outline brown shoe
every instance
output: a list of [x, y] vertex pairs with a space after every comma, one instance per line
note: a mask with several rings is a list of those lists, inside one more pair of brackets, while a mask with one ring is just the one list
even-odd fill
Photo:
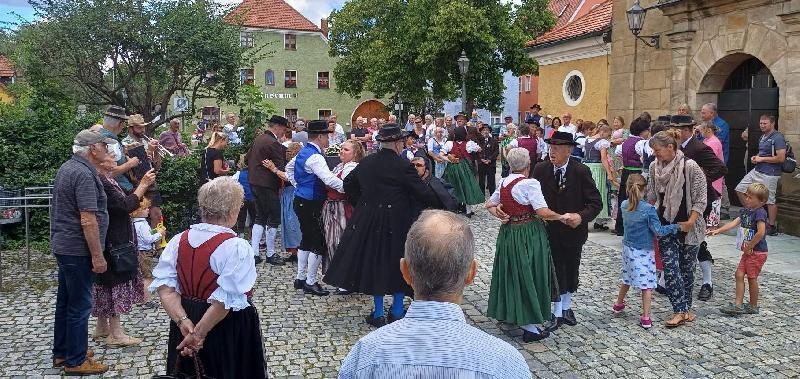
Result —
[[[53, 358], [53, 368], [58, 368], [63, 366], [65, 361], [65, 358], [59, 357], [55, 357], [57, 358]], [[90, 346], [87, 350], [86, 357], [89, 358], [94, 357], [94, 352], [93, 350]]]
[[117, 339], [110, 335], [105, 340], [108, 347], [125, 347], [139, 345], [143, 341], [139, 338], [131, 337], [130, 336], [126, 336], [120, 339]]
[[74, 367], [64, 367], [64, 375], [69, 376], [78, 376], [93, 375], [102, 374], [109, 370], [109, 366], [95, 361], [91, 358], [87, 357], [85, 361], [81, 365]]

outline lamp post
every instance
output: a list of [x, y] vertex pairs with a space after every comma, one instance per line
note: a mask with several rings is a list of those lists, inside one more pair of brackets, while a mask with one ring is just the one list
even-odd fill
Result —
[[462, 50], [461, 56], [458, 60], [459, 71], [460, 71], [462, 78], [462, 112], [466, 114], [467, 108], [467, 101], [465, 81], [469, 68], [469, 60], [466, 55], [465, 51]]
[[397, 96], [396, 94], [395, 106], [394, 104], [395, 109], [397, 112], [398, 124], [402, 124], [402, 118], [403, 104], [402, 99], [399, 94]]
[[647, 11], [654, 8], [654, 7], [643, 8], [640, 4], [639, 0], [635, 0], [634, 4], [626, 12], [629, 29], [634, 36], [648, 46], [658, 49], [660, 48], [660, 35], [656, 34], [651, 36], [641, 36], [639, 35], [643, 27]]

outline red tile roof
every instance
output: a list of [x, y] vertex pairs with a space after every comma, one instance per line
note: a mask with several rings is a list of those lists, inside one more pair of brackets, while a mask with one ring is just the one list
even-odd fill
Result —
[[590, 34], [611, 30], [612, 12], [613, 0], [607, 0], [596, 6], [588, 12], [572, 21], [560, 27], [555, 28], [532, 41], [528, 42], [526, 46], [531, 47], [561, 41], [573, 39]]
[[552, 29], [559, 28], [567, 24], [580, 5], [582, 0], [551, 0], [548, 5], [548, 9], [556, 19], [556, 22]]
[[318, 32], [322, 33], [321, 29], [284, 1], [282, 0], [245, 0], [232, 10], [230, 14], [225, 17], [226, 21], [233, 23], [242, 22], [244, 26], [250, 27], [274, 29]]
[[15, 70], [12, 63], [3, 55], [0, 55], [0, 77], [11, 77], [15, 76]]

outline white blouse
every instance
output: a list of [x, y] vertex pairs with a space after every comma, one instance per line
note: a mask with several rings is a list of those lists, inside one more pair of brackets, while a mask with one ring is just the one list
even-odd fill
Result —
[[[539, 180], [527, 178], [519, 182], [511, 189], [511, 193], [514, 200], [520, 204], [525, 205], [530, 205], [536, 210], [548, 207], [541, 190], [541, 186]], [[513, 173], [501, 180], [497, 189], [490, 197], [490, 202], [494, 204], [500, 204], [500, 189], [518, 178], [525, 177], [522, 175]]]
[[[599, 150], [606, 149], [610, 148], [611, 144], [610, 141], [604, 139], [600, 139], [595, 141], [594, 144], [595, 149]], [[587, 143], [589, 142], [587, 139]]]
[[[477, 152], [481, 150], [479, 146], [475, 142], [470, 140], [466, 142], [466, 150], [468, 153], [472, 153]], [[447, 141], [442, 148], [441, 152], [444, 154], [448, 154], [453, 148], [453, 141]]]
[[[223, 242], [211, 255], [209, 261], [211, 270], [218, 275], [217, 281], [218, 287], [211, 295], [207, 301], [215, 300], [224, 304], [225, 309], [237, 311], [247, 308], [249, 304], [245, 293], [252, 289], [256, 280], [256, 271], [253, 253], [250, 243], [238, 237], [234, 237]], [[172, 287], [179, 293], [181, 292], [178, 281], [178, 275], [176, 269], [181, 233], [173, 237], [168, 243], [153, 271], [154, 280], [149, 286], [148, 291], [155, 293], [159, 287], [164, 286]], [[190, 226], [188, 238], [189, 244], [194, 247], [198, 246], [220, 233], [235, 233], [232, 229], [217, 225], [201, 223]]]
[[[359, 162], [352, 162], [352, 161], [345, 164], [339, 163], [332, 171], [334, 175], [338, 175], [340, 172], [342, 173], [341, 178], [342, 182], [348, 176], [353, 169], [355, 169]], [[344, 189], [337, 191], [344, 194]]]

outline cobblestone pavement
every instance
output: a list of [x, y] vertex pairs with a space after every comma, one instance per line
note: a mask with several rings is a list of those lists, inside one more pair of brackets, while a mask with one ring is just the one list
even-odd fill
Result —
[[[640, 378], [673, 377], [796, 377], [800, 375], [800, 337], [797, 312], [800, 307], [797, 292], [800, 281], [765, 271], [761, 278], [761, 315], [734, 318], [720, 315], [717, 309], [732, 299], [734, 262], [718, 260], [714, 271], [716, 295], [710, 302], [696, 304], [697, 322], [674, 330], [666, 330], [662, 324], [671, 314], [668, 299], [655, 295], [653, 307], [654, 327], [647, 332], [638, 326], [639, 295], [632, 291], [629, 295], [627, 312], [616, 317], [611, 314], [610, 307], [616, 296], [620, 262], [619, 252], [590, 242], [586, 245], [581, 270], [581, 287], [573, 304], [579, 325], [572, 327], [565, 326], [541, 343], [523, 344], [520, 329], [491, 320], [485, 316], [498, 223], [482, 210], [471, 222], [476, 236], [479, 270], [474, 284], [466, 289], [463, 308], [470, 323], [509, 342], [523, 353], [535, 377], [633, 377]], [[371, 330], [362, 322], [373, 303], [367, 295], [311, 297], [291, 288], [295, 265], [290, 264], [284, 267], [258, 266], [259, 277], [255, 293], [255, 303], [260, 312], [271, 377], [335, 377], [340, 363], [356, 340]], [[49, 368], [55, 288], [51, 257], [46, 256], [35, 261], [38, 273], [25, 277], [20, 266], [11, 263], [7, 252], [4, 256], [4, 282], [12, 286], [0, 295], [0, 377], [59, 377], [60, 370]], [[162, 310], [137, 308], [122, 321], [131, 334], [145, 339], [141, 346], [111, 350], [103, 344], [91, 342], [99, 359], [112, 365], [106, 377], [148, 377], [164, 371], [168, 318]]]

